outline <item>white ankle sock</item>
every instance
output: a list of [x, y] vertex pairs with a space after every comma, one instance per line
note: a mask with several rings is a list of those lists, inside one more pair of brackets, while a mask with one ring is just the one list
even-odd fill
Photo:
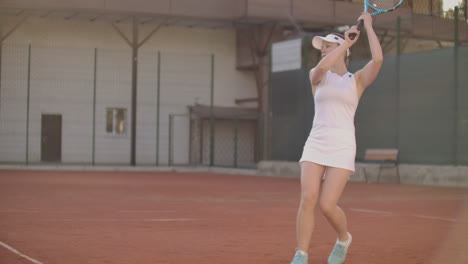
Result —
[[337, 243], [345, 247], [349, 247], [350, 244], [352, 240], [352, 237], [350, 233], [348, 231], [347, 235], [348, 233], [348, 239], [345, 241], [340, 241], [338, 238], [336, 242]]
[[306, 256], [309, 254], [299, 249], [297, 249], [296, 252], [296, 254], [300, 254], [301, 255]]

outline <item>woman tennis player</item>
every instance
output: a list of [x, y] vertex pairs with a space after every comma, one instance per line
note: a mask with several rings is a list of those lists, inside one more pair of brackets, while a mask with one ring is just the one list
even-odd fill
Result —
[[[336, 205], [350, 176], [354, 173], [356, 148], [354, 118], [356, 109], [360, 98], [364, 91], [376, 78], [383, 62], [381, 46], [372, 26], [372, 19], [369, 13], [364, 13], [358, 18], [364, 20], [364, 26], [367, 32], [372, 59], [365, 67], [353, 74], [348, 72], [346, 60], [349, 55], [349, 48], [358, 40], [359, 32], [355, 25], [345, 33], [345, 37], [338, 34], [330, 34], [325, 37], [314, 37], [312, 43], [315, 48], [321, 50], [322, 58], [318, 64], [310, 72], [310, 78], [315, 106], [315, 115], [310, 135], [305, 143], [302, 156], [300, 160], [301, 170], [301, 199], [298, 211], [296, 227], [297, 239], [297, 248], [292, 264], [306, 264], [308, 260], [308, 254], [309, 244], [314, 227], [314, 211], [317, 201], [322, 212], [337, 234], [337, 239], [334, 247], [328, 258], [328, 264], [339, 264], [344, 262], [353, 237], [348, 231], [346, 216], [341, 208]], [[352, 32], [358, 34], [352, 41], [349, 37]]]

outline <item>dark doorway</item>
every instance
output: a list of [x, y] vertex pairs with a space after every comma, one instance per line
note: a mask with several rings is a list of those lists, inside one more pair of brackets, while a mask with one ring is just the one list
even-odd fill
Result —
[[61, 149], [62, 127], [62, 115], [50, 115], [42, 114], [41, 151], [41, 160], [47, 162], [61, 162]]

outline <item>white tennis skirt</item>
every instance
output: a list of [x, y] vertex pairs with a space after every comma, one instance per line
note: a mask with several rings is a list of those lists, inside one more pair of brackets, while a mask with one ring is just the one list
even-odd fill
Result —
[[346, 169], [355, 172], [355, 166], [356, 144], [354, 129], [326, 128], [313, 128], [304, 146], [302, 156], [299, 162], [308, 161], [326, 166]]

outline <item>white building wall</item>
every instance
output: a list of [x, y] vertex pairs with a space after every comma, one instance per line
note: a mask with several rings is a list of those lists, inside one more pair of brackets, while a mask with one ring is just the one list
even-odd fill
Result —
[[88, 49], [50, 48], [51, 47], [33, 46], [31, 50], [30, 108], [29, 113], [30, 118], [29, 127], [29, 162], [37, 162], [41, 160], [41, 114], [62, 114], [62, 162], [89, 162], [92, 149], [92, 121], [93, 83], [93, 51]]
[[[163, 128], [160, 132], [160, 161], [164, 163], [168, 162], [169, 134], [169, 129], [163, 129], [169, 126], [169, 114], [179, 114], [188, 113], [187, 106], [197, 103], [210, 104], [211, 80], [211, 56], [207, 55], [195, 55], [175, 53], [167, 53], [162, 55], [161, 80], [161, 98], [165, 98], [161, 102], [161, 127]], [[177, 125], [174, 129], [174, 142], [189, 139], [189, 118], [176, 118]], [[181, 153], [180, 148], [188, 149], [188, 145], [175, 144], [174, 154]], [[188, 163], [188, 158], [174, 156], [174, 159], [181, 163]], [[185, 121], [185, 130], [181, 123]]]
[[[129, 51], [119, 50], [98, 49], [97, 64], [96, 107], [96, 136], [95, 163], [113, 164], [111, 163], [130, 164], [130, 155], [131, 141], [130, 137], [131, 129], [131, 64], [131, 55]], [[126, 114], [127, 118], [126, 131], [124, 135], [109, 135], [106, 131], [106, 108], [122, 108], [127, 109]]]
[[3, 45], [1, 77], [0, 104], [0, 160], [7, 162], [24, 162], [26, 158], [26, 130], [27, 108], [26, 100], [27, 96], [27, 82], [28, 62], [28, 45]]
[[156, 140], [157, 136], [156, 131], [157, 127], [156, 123], [157, 117], [157, 107], [158, 71], [158, 52], [150, 52], [146, 51], [140, 53], [138, 68], [138, 83], [137, 98], [138, 104], [137, 113], [137, 132], [136, 159], [139, 164], [156, 164]]
[[[2, 76], [0, 97], [0, 161], [25, 162], [26, 155], [27, 45], [32, 45], [31, 63], [30, 117], [29, 132], [29, 162], [40, 162], [41, 147], [40, 140], [42, 114], [62, 114], [62, 163], [92, 163], [94, 63], [94, 49], [98, 48], [97, 57], [95, 148], [95, 162], [128, 164], [130, 160], [131, 86], [131, 49], [109, 23], [47, 18], [30, 18], [4, 42], [2, 61]], [[215, 58], [214, 81], [214, 104], [220, 106], [233, 106], [236, 98], [256, 97], [255, 81], [252, 72], [242, 72], [235, 69], [236, 59], [235, 32], [233, 28], [216, 29], [163, 26], [140, 50], [138, 70], [137, 149], [137, 164], [156, 164], [156, 117], [158, 50], [161, 54], [160, 77], [159, 164], [168, 164], [169, 114], [188, 114], [187, 106], [195, 103], [210, 104], [211, 66], [211, 54]], [[107, 107], [127, 108], [127, 130], [125, 135], [116, 136], [105, 133]], [[180, 127], [174, 135], [174, 160], [178, 163], [188, 163], [188, 144], [181, 144], [189, 139], [188, 117], [186, 121], [178, 120], [175, 127]], [[140, 41], [156, 25], [141, 26]], [[130, 37], [129, 25], [124, 22], [117, 25]], [[7, 21], [3, 31], [15, 25], [13, 20]]]

